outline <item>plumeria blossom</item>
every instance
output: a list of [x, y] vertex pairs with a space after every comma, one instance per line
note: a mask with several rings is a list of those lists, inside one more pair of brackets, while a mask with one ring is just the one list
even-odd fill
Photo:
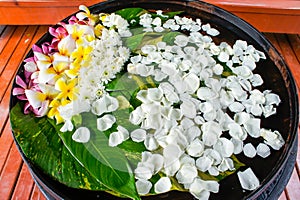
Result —
[[86, 19], [88, 20], [90, 25], [95, 25], [95, 23], [96, 23], [98, 19], [97, 15], [92, 14], [86, 6], [82, 5], [80, 5], [79, 8], [80, 11], [84, 11], [82, 12], [80, 12], [76, 14], [76, 17], [80, 20], [82, 21]]
[[17, 75], [16, 78], [16, 84], [21, 87], [15, 87], [13, 90], [13, 94], [15, 97], [16, 95], [18, 99], [23, 100], [27, 100], [27, 98], [25, 94], [25, 90], [28, 89], [32, 88], [31, 87], [25, 83], [19, 75]]
[[52, 27], [49, 27], [49, 33], [54, 37], [51, 42], [51, 44], [53, 47], [53, 48], [57, 49], [57, 45], [59, 42], [60, 41], [68, 35], [67, 31], [64, 27], [60, 26], [56, 28]]
[[33, 89], [29, 89], [25, 90], [25, 94], [30, 105], [31, 105], [36, 116], [42, 116], [46, 115], [49, 109], [49, 105], [51, 100], [57, 95], [57, 91], [52, 87], [47, 85], [41, 84], [38, 85], [39, 90]]
[[[260, 75], [255, 73], [256, 63], [267, 57], [245, 41], [238, 40], [232, 45], [225, 42], [215, 43], [213, 38], [221, 33], [212, 24], [202, 24], [201, 20], [178, 16], [170, 18], [159, 11], [154, 15], [146, 12], [139, 16], [138, 25], [144, 33], [155, 34], [176, 33], [171, 44], [160, 38], [142, 43], [137, 52], [131, 50], [125, 46], [124, 39], [132, 36], [129, 22], [116, 13], [101, 13], [97, 15], [92, 14], [86, 6], [79, 6], [80, 11], [66, 23], [61, 22], [54, 28], [49, 28], [49, 32], [53, 37], [51, 43], [45, 43], [40, 46], [33, 46], [33, 57], [26, 60], [24, 81], [20, 76], [16, 76], [17, 87], [13, 89], [13, 95], [27, 102], [23, 111], [27, 114], [30, 110], [38, 117], [46, 116], [61, 125], [60, 132], [73, 131], [72, 140], [78, 143], [89, 143], [92, 137], [89, 128], [83, 126], [75, 128], [74, 117], [85, 112], [90, 112], [96, 116], [97, 133], [109, 132], [108, 145], [113, 148], [117, 148], [125, 141], [140, 143], [147, 149], [141, 153], [141, 158], [133, 171], [136, 181], [137, 192], [141, 195], [146, 195], [153, 191], [158, 194], [170, 191], [174, 184], [180, 184], [197, 199], [207, 200], [212, 192], [216, 194], [219, 190], [219, 182], [211, 180], [204, 180], [200, 175], [204, 173], [208, 176], [218, 176], [226, 171], [235, 171], [234, 155], [242, 154], [250, 159], [256, 156], [265, 158], [271, 154], [270, 148], [278, 151], [284, 144], [284, 140], [279, 131], [262, 128], [262, 119], [274, 115], [281, 101], [279, 96], [270, 90], [260, 91], [257, 87], [262, 85], [264, 81]], [[129, 99], [124, 94], [129, 91], [115, 91], [107, 86], [117, 77], [125, 73], [127, 79], [136, 81], [139, 87]], [[249, 168], [243, 172], [237, 172], [243, 190], [255, 190], [259, 185], [259, 181], [252, 170]], [[133, 128], [121, 125], [113, 112], [128, 110], [128, 122]], [[262, 142], [257, 145], [248, 142], [260, 138]], [[139, 78], [149, 81], [149, 85], [144, 84]], [[111, 92], [120, 92], [119, 97]], [[136, 106], [130, 101], [137, 101]]]

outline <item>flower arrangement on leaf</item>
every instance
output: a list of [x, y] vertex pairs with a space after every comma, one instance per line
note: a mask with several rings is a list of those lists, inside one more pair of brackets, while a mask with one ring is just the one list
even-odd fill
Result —
[[[33, 55], [25, 60], [23, 76], [16, 75], [16, 86], [12, 92], [20, 101], [11, 111], [12, 128], [26, 156], [54, 178], [70, 187], [105, 191], [121, 197], [139, 199], [145, 195], [153, 195], [175, 190], [190, 192], [196, 199], [208, 199], [211, 192], [215, 193], [219, 192], [219, 181], [239, 170], [244, 165], [234, 156], [241, 153], [250, 158], [257, 156], [264, 158], [270, 155], [271, 149], [279, 150], [285, 142], [277, 130], [271, 130], [261, 127], [261, 117], [266, 118], [276, 113], [276, 107], [280, 102], [280, 97], [269, 90], [261, 91], [256, 88], [264, 83], [260, 75], [253, 72], [259, 59], [265, 59], [265, 55], [244, 41], [238, 40], [231, 46], [225, 42], [215, 43], [213, 38], [221, 34], [213, 25], [202, 23], [201, 19], [194, 19], [181, 16], [181, 12], [151, 12], [141, 8], [127, 8], [111, 13], [92, 14], [86, 6], [79, 6], [80, 12], [68, 19], [68, 23], [61, 22], [57, 26], [49, 28], [52, 40], [39, 45], [34, 45], [32, 49]], [[237, 173], [242, 187], [247, 190], [255, 190], [261, 184], [251, 168]], [[262, 141], [257, 145], [248, 142], [247, 137]], [[40, 151], [43, 144], [47, 144], [43, 153]]]

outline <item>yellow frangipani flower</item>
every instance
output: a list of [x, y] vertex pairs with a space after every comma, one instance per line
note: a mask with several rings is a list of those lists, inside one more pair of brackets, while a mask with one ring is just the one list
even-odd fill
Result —
[[80, 12], [76, 14], [76, 17], [81, 20], [86, 19], [84, 18], [88, 18], [93, 26], [98, 20], [98, 15], [93, 15], [95, 14], [90, 13], [90, 11], [86, 6], [82, 5], [80, 5], [79, 7], [79, 11], [80, 10], [85, 12]]
[[95, 32], [96, 37], [100, 37], [102, 35], [102, 31], [104, 27], [103, 25], [99, 24], [97, 24], [94, 29], [94, 34]]
[[75, 100], [78, 92], [78, 89], [76, 87], [78, 81], [77, 78], [72, 79], [68, 81], [65, 80], [61, 78], [57, 80], [55, 84], [55, 89], [61, 92], [56, 97], [57, 99], [66, 100]]
[[53, 54], [57, 57], [69, 57], [72, 52], [73, 52], [76, 47], [76, 40], [71, 36], [73, 35], [69, 35], [64, 38], [58, 43], [58, 47], [59, 53]]
[[70, 69], [66, 70], [65, 73], [66, 75], [72, 79], [78, 76], [79, 75], [79, 71], [81, 67], [81, 64], [77, 62], [73, 62], [72, 64], [71, 62]]
[[64, 62], [57, 62], [52, 64], [54, 65], [43, 72], [46, 73], [49, 75], [51, 75], [51, 73], [54, 77], [53, 76], [54, 81], [58, 80], [60, 78], [64, 75], [64, 71], [68, 69], [69, 67], [68, 63]]
[[81, 46], [80, 46], [71, 54], [71, 58], [75, 60], [73, 61], [75, 64], [78, 63], [83, 63], [83, 66], [87, 66], [89, 63], [91, 59], [91, 58], [90, 54], [93, 49], [91, 46], [85, 46], [87, 47]]
[[72, 31], [71, 35], [74, 40], [75, 40], [76, 44], [81, 45], [83, 44], [83, 37], [84, 39], [85, 30], [77, 27], [78, 26], [74, 26], [72, 27]]
[[56, 123], [59, 124], [63, 122], [64, 122], [64, 120], [60, 115], [59, 110], [58, 112], [58, 107], [62, 105], [62, 104], [59, 100], [55, 99], [51, 101], [49, 105], [49, 109], [50, 108], [48, 112], [47, 116], [52, 119], [54, 118], [56, 119]]

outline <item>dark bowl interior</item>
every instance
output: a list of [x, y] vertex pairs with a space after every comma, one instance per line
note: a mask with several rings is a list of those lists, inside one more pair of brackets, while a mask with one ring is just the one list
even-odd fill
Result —
[[[262, 119], [262, 127], [277, 130], [281, 133], [286, 142], [284, 146], [278, 151], [272, 151], [272, 155], [265, 159], [258, 157], [249, 159], [241, 155], [237, 156], [240, 161], [251, 167], [261, 182], [261, 186], [254, 191], [248, 192], [242, 190], [236, 175], [232, 175], [221, 181], [220, 192], [216, 194], [211, 193], [211, 199], [256, 199], [271, 183], [285, 164], [290, 153], [292, 144], [297, 139], [298, 113], [298, 98], [295, 83], [290, 71], [282, 58], [276, 50], [264, 36], [250, 25], [239, 18], [215, 6], [199, 1], [164, 1], [160, 0], [148, 1], [143, 0], [125, 1], [119, 0], [100, 3], [90, 7], [91, 13], [111, 12], [128, 7], [141, 7], [147, 9], [170, 11], [184, 11], [184, 15], [195, 18], [200, 18], [204, 24], [207, 22], [220, 31], [220, 34], [215, 42], [224, 41], [232, 45], [238, 39], [244, 40], [266, 54], [267, 59], [259, 62], [254, 72], [262, 76], [264, 83], [259, 89], [263, 90], [269, 89], [280, 96], [282, 102], [277, 109], [277, 114], [266, 119]], [[21, 148], [17, 145], [25, 161], [29, 166], [31, 172], [40, 185], [55, 198], [74, 199], [88, 198], [89, 199], [119, 199], [104, 192], [100, 192], [69, 188], [53, 179], [44, 173], [36, 166], [30, 162], [22, 152]], [[143, 199], [193, 199], [193, 197], [187, 193], [173, 192], [149, 197]], [[40, 44], [51, 39], [50, 35], [47, 32], [36, 44]], [[18, 100], [15, 97], [11, 96], [10, 108], [12, 108]], [[21, 75], [24, 62], [22, 63], [17, 73]], [[26, 57], [31, 57], [33, 54], [31, 50]]]

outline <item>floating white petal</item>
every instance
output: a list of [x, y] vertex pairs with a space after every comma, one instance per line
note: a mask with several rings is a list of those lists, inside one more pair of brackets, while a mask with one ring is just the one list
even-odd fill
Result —
[[196, 178], [190, 186], [189, 189], [190, 193], [199, 200], [208, 200], [210, 195], [210, 191], [217, 193], [219, 189], [219, 184], [215, 181], [204, 181], [199, 178]]
[[210, 36], [215, 36], [219, 35], [219, 31], [218, 30], [214, 28], [211, 28], [207, 30], [207, 34], [212, 35]]
[[149, 167], [141, 165], [138, 165], [136, 169], [134, 170], [135, 176], [137, 179], [146, 180], [150, 179], [152, 177], [153, 173], [153, 171]]
[[199, 87], [200, 85], [200, 81], [197, 75], [193, 73], [191, 73], [187, 74], [183, 79], [183, 81], [187, 86], [187, 92], [189, 92], [191, 94], [195, 93]]
[[151, 182], [147, 180], [140, 179], [136, 181], [136, 185], [137, 191], [140, 195], [145, 195], [149, 193], [152, 187], [152, 183]]
[[145, 144], [146, 149], [151, 151], [156, 150], [159, 146], [158, 142], [157, 141], [153, 135], [147, 135], [144, 141], [144, 146]]
[[90, 137], [90, 130], [86, 127], [80, 127], [77, 129], [76, 130], [72, 136], [72, 139], [77, 142], [82, 143], [87, 143], [89, 141]]
[[273, 131], [265, 129], [261, 129], [260, 134], [261, 132], [261, 136], [266, 140], [264, 142], [270, 146], [275, 150], [279, 150], [284, 144], [285, 142], [281, 135], [278, 131]]
[[252, 118], [248, 120], [244, 123], [244, 127], [245, 129], [251, 137], [257, 138], [259, 137], [261, 133], [260, 132], [260, 126], [261, 120], [257, 118]]
[[196, 178], [198, 176], [198, 172], [196, 167], [192, 165], [188, 164], [184, 164], [179, 170], [176, 175], [176, 179], [177, 179], [179, 183], [184, 184], [189, 184], [193, 182], [194, 178]]
[[213, 162], [213, 160], [206, 156], [201, 156], [203, 157], [199, 157], [196, 161], [196, 165], [199, 170], [203, 172], [205, 172], [212, 166]]
[[172, 185], [170, 179], [167, 177], [162, 177], [155, 183], [154, 188], [155, 193], [161, 193], [168, 192], [171, 188]]
[[246, 131], [243, 130], [241, 126], [242, 125], [240, 125], [237, 123], [231, 123], [228, 125], [229, 129], [229, 133], [231, 137], [242, 141], [246, 139], [247, 135]]
[[223, 138], [219, 138], [215, 145], [213, 146], [214, 150], [218, 151], [222, 157], [229, 157], [233, 154], [234, 150], [234, 146], [232, 142], [226, 138], [222, 137]]
[[116, 122], [116, 118], [112, 115], [111, 114], [107, 114], [102, 117], [97, 119], [97, 129], [101, 131], [103, 131], [107, 130], [112, 127], [112, 125]]
[[257, 153], [255, 147], [250, 143], [248, 143], [244, 145], [243, 149], [244, 155], [250, 158], [251, 158], [255, 157], [256, 153]]
[[257, 149], [257, 154], [263, 158], [264, 158], [268, 157], [271, 153], [269, 146], [263, 143], [261, 143], [257, 146], [256, 151]]
[[242, 152], [243, 150], [243, 141], [239, 140], [240, 139], [231, 138], [231, 140], [234, 146], [234, 154], [238, 154]]
[[131, 139], [136, 142], [141, 142], [145, 140], [146, 138], [146, 136], [147, 132], [143, 129], [137, 129], [133, 131], [130, 133], [130, 135]]
[[238, 113], [243, 111], [245, 107], [243, 106], [244, 105], [238, 102], [233, 102], [229, 107], [230, 111], [237, 113]]
[[104, 95], [104, 96], [97, 100], [93, 102], [92, 107], [92, 112], [96, 115], [102, 115], [104, 113], [112, 112], [118, 109], [119, 104], [117, 99], [108, 95]]
[[274, 104], [278, 106], [281, 101], [279, 96], [277, 94], [269, 93], [265, 95], [266, 103], [265, 101], [266, 105], [269, 105]]
[[234, 121], [240, 125], [245, 124], [245, 122], [247, 122], [250, 118], [250, 114], [245, 112], [239, 112], [241, 113], [236, 113], [234, 116]]
[[118, 131], [116, 132], [111, 133], [109, 136], [109, 146], [113, 147], [116, 146], [120, 144], [129, 138], [129, 134], [128, 130], [123, 127], [119, 125], [117, 128]]
[[204, 147], [203, 142], [201, 142], [198, 138], [196, 139], [190, 143], [190, 144], [187, 148], [186, 150], [189, 155], [193, 157], [198, 157], [202, 155], [204, 151]]
[[242, 172], [241, 171], [237, 173], [240, 183], [243, 189], [250, 190], [254, 190], [259, 187], [260, 183], [258, 179], [254, 173], [251, 168], [249, 168]]

